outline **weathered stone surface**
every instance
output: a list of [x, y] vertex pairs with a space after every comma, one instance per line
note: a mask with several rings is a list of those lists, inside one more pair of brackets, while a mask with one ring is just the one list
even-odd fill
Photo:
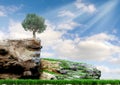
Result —
[[79, 79], [100, 79], [101, 73], [101, 71], [100, 71], [94, 67], [90, 65], [83, 63], [77, 63], [69, 61], [62, 60], [48, 59], [40, 59], [40, 51], [41, 47], [40, 40], [30, 39], [25, 39], [23, 40], [8, 40], [0, 41], [0, 79], [39, 79], [39, 78], [44, 80], [48, 79], [49, 80], [57, 79], [58, 80], [62, 80]]
[[53, 62], [55, 61], [51, 62], [47, 60], [41, 59], [40, 63], [41, 61], [41, 69], [44, 69], [50, 71], [57, 72], [57, 69], [61, 68], [60, 67], [59, 63], [60, 65], [60, 62]]
[[40, 56], [40, 48], [41, 50], [40, 40], [30, 39], [25, 39], [23, 40], [8, 40], [0, 41], [0, 79], [10, 79], [8, 78], [12, 79], [25, 78], [35, 78], [35, 79], [39, 78], [40, 74], [40, 62], [39, 64]]
[[41, 80], [56, 80], [56, 76], [54, 74], [46, 73], [48, 72], [43, 72], [40, 77]]
[[[47, 72], [47, 77], [46, 79], [50, 79], [52, 74], [52, 76], [54, 76], [56, 77], [52, 79], [62, 80], [66, 80], [79, 79], [100, 79], [101, 75], [101, 71], [97, 69], [91, 65], [84, 63], [73, 62], [69, 61], [61, 60], [50, 59], [44, 58], [45, 59], [41, 59], [41, 70], [44, 72], [41, 72], [41, 75], [43, 75], [39, 78], [44, 79], [45, 79], [45, 77]], [[48, 75], [49, 73], [50, 75], [50, 76]]]

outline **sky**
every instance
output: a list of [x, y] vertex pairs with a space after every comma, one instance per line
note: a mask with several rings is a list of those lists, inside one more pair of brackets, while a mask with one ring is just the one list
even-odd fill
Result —
[[120, 79], [120, 24], [120, 11], [119, 7], [120, 3], [120, 0], [0, 0], [0, 38], [1, 40], [6, 39], [16, 39], [31, 38], [32, 36], [32, 32], [28, 31], [24, 31], [24, 30], [21, 24], [24, 19], [28, 13], [34, 13], [45, 18], [45, 23], [47, 26], [46, 30], [42, 33], [41, 34], [37, 34], [37, 38], [41, 39], [41, 43], [43, 47], [41, 51], [41, 57], [53, 58], [62, 59], [78, 62], [82, 62], [90, 64], [101, 70], [102, 74], [101, 79]]

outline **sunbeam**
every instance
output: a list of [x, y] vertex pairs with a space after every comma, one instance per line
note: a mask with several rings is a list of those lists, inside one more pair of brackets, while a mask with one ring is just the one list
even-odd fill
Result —
[[[102, 24], [106, 22], [106, 20], [110, 20], [108, 19], [112, 17], [112, 11], [117, 4], [118, 2], [118, 0], [111, 0], [113, 1], [110, 0], [110, 1], [101, 6], [98, 10], [98, 13], [96, 13], [96, 16], [91, 20], [87, 23], [86, 22], [87, 26], [81, 33], [83, 33], [88, 30], [92, 28], [92, 25], [93, 27], [96, 23], [100, 23], [96, 26], [98, 27], [102, 25]], [[98, 22], [101, 20], [102, 20], [102, 23]]]

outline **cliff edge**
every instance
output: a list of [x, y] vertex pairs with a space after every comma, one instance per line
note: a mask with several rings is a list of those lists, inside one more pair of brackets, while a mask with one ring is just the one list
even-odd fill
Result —
[[0, 79], [33, 79], [50, 80], [63, 80], [80, 79], [100, 79], [101, 73], [101, 71], [100, 71], [91, 65], [89, 65], [85, 63], [71, 62], [72, 61], [59, 60], [58, 58], [58, 60], [46, 58], [41, 58], [40, 60], [41, 42], [42, 41], [35, 39], [25, 39], [21, 40], [4, 40], [0, 41]]
[[25, 39], [23, 40], [6, 40], [0, 41], [0, 79], [16, 79], [25, 78], [38, 79], [40, 75], [40, 62], [39, 64], [40, 57], [39, 59], [40, 55], [40, 48], [41, 50], [40, 40], [30, 39]]

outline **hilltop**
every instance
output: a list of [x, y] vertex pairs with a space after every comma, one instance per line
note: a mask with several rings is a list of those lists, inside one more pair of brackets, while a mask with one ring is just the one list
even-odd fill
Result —
[[57, 59], [43, 58], [42, 58], [40, 62], [41, 62], [41, 79], [50, 79], [65, 80], [80, 79], [100, 79], [101, 73], [101, 71], [100, 71], [93, 66], [85, 63], [81, 63], [64, 60]]

